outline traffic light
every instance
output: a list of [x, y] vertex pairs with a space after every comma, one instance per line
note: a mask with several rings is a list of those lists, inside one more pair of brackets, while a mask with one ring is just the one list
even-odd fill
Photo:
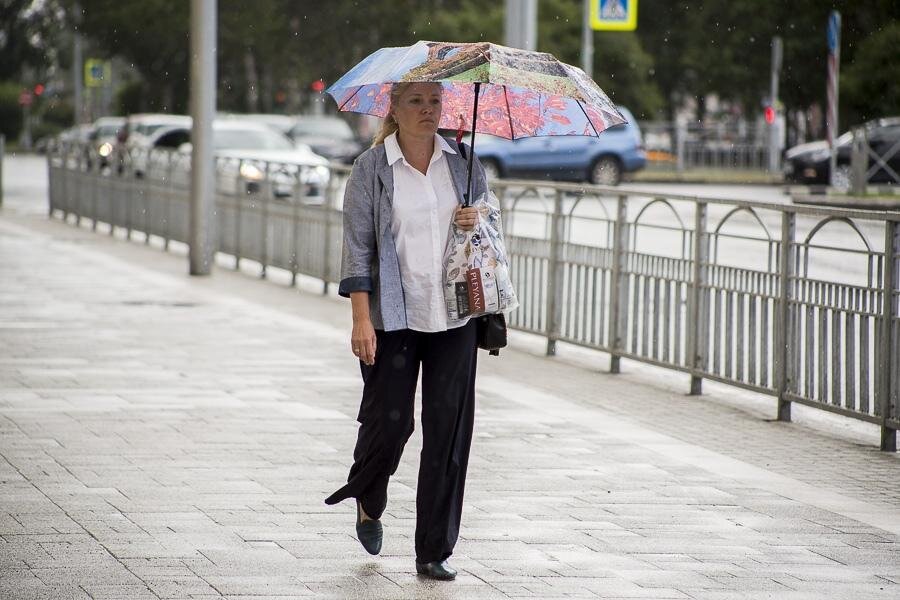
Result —
[[41, 96], [45, 90], [45, 86], [43, 84], [39, 83], [34, 86], [33, 91], [35, 96]]
[[764, 117], [767, 124], [771, 125], [775, 123], [776, 117], [776, 112], [773, 106], [766, 106], [764, 110]]
[[311, 83], [311, 88], [313, 91], [318, 93], [324, 91], [325, 87], [325, 84], [323, 80], [319, 79]]

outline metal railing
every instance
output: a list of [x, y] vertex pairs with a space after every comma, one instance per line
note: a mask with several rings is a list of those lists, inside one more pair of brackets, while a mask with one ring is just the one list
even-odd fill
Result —
[[[855, 127], [853, 131], [850, 166], [844, 167], [839, 165], [835, 184], [839, 187], [849, 186], [851, 194], [863, 195], [869, 183], [885, 186], [893, 186], [900, 185], [900, 174], [896, 169], [898, 161], [896, 157], [900, 154], [900, 139], [880, 140], [874, 144], [868, 137], [868, 133], [866, 127]], [[846, 173], [841, 172], [845, 169]]]
[[[613, 373], [624, 357], [690, 374], [692, 394], [700, 393], [703, 378], [722, 382], [777, 397], [779, 420], [790, 420], [790, 406], [795, 402], [881, 425], [883, 450], [895, 451], [900, 417], [900, 213], [836, 209], [736, 200], [687, 197], [582, 185], [500, 180], [491, 183], [502, 204], [512, 275], [521, 306], [508, 317], [511, 328], [546, 336], [549, 355], [561, 341], [610, 353]], [[298, 183], [296, 197], [279, 201], [268, 178], [256, 193], [248, 193], [240, 179], [223, 179], [217, 192], [218, 250], [235, 256], [236, 266], [243, 257], [271, 266], [322, 279], [325, 291], [338, 280], [341, 245], [341, 199], [347, 168], [335, 166], [321, 205], [304, 202], [306, 188]], [[137, 178], [127, 169], [120, 175], [86, 170], [78, 157], [65, 153], [50, 156], [50, 211], [111, 226], [186, 242], [189, 194], [186, 177], [175, 154], [167, 156], [162, 176]], [[280, 165], [268, 164], [265, 173], [279, 172]], [[220, 172], [236, 167], [219, 162]]]
[[651, 170], [674, 170], [679, 172], [689, 169], [727, 169], [761, 171], [768, 170], [770, 165], [768, 141], [758, 127], [743, 123], [739, 124], [709, 126], [681, 121], [673, 122], [649, 121], [640, 123], [644, 144], [648, 154], [647, 168]]

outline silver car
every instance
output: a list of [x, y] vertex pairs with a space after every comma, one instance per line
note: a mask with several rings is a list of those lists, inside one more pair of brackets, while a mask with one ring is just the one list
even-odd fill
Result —
[[[273, 198], [285, 200], [295, 198], [305, 203], [322, 203], [330, 175], [327, 159], [313, 152], [308, 146], [295, 144], [284, 135], [261, 123], [228, 118], [213, 121], [213, 144], [217, 167], [217, 186], [220, 190], [248, 195], [270, 193]], [[185, 168], [172, 171], [173, 181], [183, 178], [186, 185], [190, 160], [190, 127], [168, 127], [157, 130], [150, 138], [151, 147], [144, 150], [146, 158], [140, 158], [140, 152], [133, 158], [137, 176], [141, 165], [146, 164], [150, 176], [167, 176], [160, 169], [167, 169], [172, 160]], [[177, 148], [178, 157], [171, 157], [157, 150]]]

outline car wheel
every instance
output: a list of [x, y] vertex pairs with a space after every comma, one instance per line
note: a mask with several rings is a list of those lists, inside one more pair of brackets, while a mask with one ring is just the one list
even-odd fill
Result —
[[621, 167], [619, 162], [614, 156], [602, 156], [595, 161], [591, 167], [588, 178], [591, 183], [597, 185], [605, 185], [609, 186], [618, 185], [621, 179]]
[[498, 162], [494, 159], [482, 159], [481, 162], [485, 172], [488, 179], [499, 179], [501, 176], [501, 171]]

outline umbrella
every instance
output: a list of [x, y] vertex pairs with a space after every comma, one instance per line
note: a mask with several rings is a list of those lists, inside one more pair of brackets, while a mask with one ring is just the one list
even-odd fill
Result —
[[[371, 54], [327, 89], [342, 110], [385, 117], [390, 107], [390, 93], [394, 83], [429, 82], [442, 84], [442, 115], [439, 128], [472, 131], [472, 147], [476, 131], [513, 140], [525, 137], [560, 135], [597, 136], [607, 128], [627, 122], [609, 98], [581, 69], [561, 62], [550, 54], [511, 48], [490, 43], [453, 43], [420, 41], [411, 46], [383, 48]], [[468, 174], [470, 190], [472, 156], [470, 152]]]

